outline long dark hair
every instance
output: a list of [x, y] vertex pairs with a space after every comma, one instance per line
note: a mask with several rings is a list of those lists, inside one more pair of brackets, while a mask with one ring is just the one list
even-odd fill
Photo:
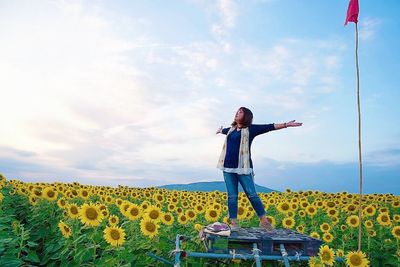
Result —
[[[250, 109], [249, 109], [245, 107], [240, 107], [238, 110], [238, 111], [241, 110], [244, 112], [244, 117], [242, 122], [240, 123], [243, 125], [242, 128], [245, 128], [252, 124], [253, 118], [253, 114]], [[234, 120], [231, 125], [232, 126], [236, 126], [237, 124], [235, 120]]]

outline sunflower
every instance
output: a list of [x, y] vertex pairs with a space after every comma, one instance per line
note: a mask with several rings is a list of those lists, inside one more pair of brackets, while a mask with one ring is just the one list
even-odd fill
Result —
[[146, 211], [146, 215], [152, 220], [156, 222], [159, 222], [161, 219], [162, 214], [161, 209], [155, 206], [149, 206]]
[[85, 200], [87, 200], [89, 198], [89, 194], [88, 190], [84, 189], [80, 189], [78, 192], [79, 197], [80, 197]]
[[353, 228], [355, 228], [359, 226], [359, 221], [360, 223], [359, 217], [355, 215], [352, 215], [348, 217], [346, 221], [347, 225]]
[[239, 205], [238, 208], [238, 213], [237, 211], [238, 219], [246, 219], [247, 215], [247, 208], [243, 206]]
[[119, 217], [115, 215], [111, 215], [108, 219], [109, 225], [112, 226], [116, 226], [119, 222]]
[[369, 261], [364, 253], [360, 251], [356, 252], [349, 252], [346, 256], [346, 264], [350, 267], [368, 267], [369, 265]]
[[392, 225], [390, 217], [388, 213], [380, 213], [377, 218], [378, 223], [382, 226], [390, 226]]
[[323, 240], [327, 243], [328, 243], [332, 242], [333, 238], [333, 235], [331, 233], [327, 232], [323, 234]]
[[185, 214], [189, 219], [190, 220], [196, 220], [197, 216], [197, 214], [191, 209], [190, 209], [186, 211]]
[[205, 213], [205, 219], [209, 222], [214, 222], [218, 220], [220, 216], [220, 212], [216, 211], [218, 210], [211, 209], [207, 209]]
[[178, 220], [179, 224], [184, 225], [186, 225], [188, 223], [189, 219], [189, 218], [188, 216], [184, 214], [180, 214], [178, 217]]
[[318, 211], [316, 206], [314, 205], [308, 205], [305, 209], [306, 213], [310, 216], [313, 217], [317, 212]]
[[367, 216], [374, 216], [376, 212], [376, 208], [372, 205], [368, 205], [365, 209], [364, 207], [363, 214], [365, 214]]
[[329, 217], [336, 217], [338, 214], [338, 210], [334, 208], [328, 208], [326, 211]]
[[392, 234], [395, 238], [400, 239], [400, 226], [397, 226], [393, 227], [393, 228], [391, 232]]
[[140, 225], [140, 227], [142, 234], [150, 238], [152, 238], [158, 235], [158, 231], [159, 225], [147, 217], [145, 217], [141, 220]]
[[62, 209], [67, 207], [67, 203], [65, 198], [61, 197], [63, 198], [58, 199], [57, 204], [57, 206], [61, 209]]
[[393, 200], [392, 203], [392, 207], [395, 208], [399, 208], [400, 206], [400, 200]]
[[312, 267], [324, 267], [322, 263], [320, 262], [320, 258], [318, 258], [314, 256], [312, 257], [310, 257], [308, 263], [309, 265], [307, 266]]
[[175, 211], [176, 208], [175, 204], [168, 204], [167, 208], [168, 210], [168, 211], [172, 212]]
[[128, 201], [123, 201], [121, 205], [119, 207], [121, 212], [124, 216], [128, 217], [128, 210], [131, 206], [133, 204]]
[[267, 216], [269, 215], [266, 216], [271, 225], [274, 227], [276, 226], [276, 219], [272, 216]]
[[289, 202], [285, 201], [284, 202], [280, 202], [277, 207], [277, 210], [281, 213], [285, 214], [289, 212], [290, 210], [291, 212], [291, 206]]
[[374, 226], [372, 221], [371, 220], [367, 220], [364, 222], [364, 226], [368, 229], [374, 228], [372, 227]]
[[97, 205], [91, 204], [84, 204], [80, 207], [79, 212], [79, 217], [82, 223], [89, 226], [98, 226], [101, 222], [104, 216], [103, 215]]
[[194, 225], [194, 229], [198, 232], [203, 228], [203, 225], [197, 223]]
[[71, 228], [66, 224], [64, 222], [60, 221], [58, 224], [58, 226], [62, 234], [65, 238], [69, 238], [72, 234]]
[[311, 232], [310, 235], [310, 237], [317, 239], [320, 239], [320, 235], [316, 232]]
[[375, 237], [376, 235], [376, 231], [372, 229], [369, 229], [368, 231], [368, 235], [371, 237]]
[[198, 213], [204, 213], [205, 211], [204, 206], [200, 204], [194, 206], [194, 210]]
[[42, 197], [43, 197], [48, 200], [51, 201], [55, 201], [57, 199], [58, 193], [53, 187], [45, 187], [47, 188], [43, 189], [42, 193]]
[[283, 219], [282, 222], [283, 227], [288, 229], [292, 229], [294, 227], [295, 223], [295, 219], [292, 217], [287, 217]]
[[306, 216], [306, 212], [303, 210], [301, 210], [298, 212], [299, 216], [304, 218]]
[[160, 203], [164, 202], [164, 198], [163, 194], [159, 193], [157, 193], [153, 195], [154, 202], [155, 201], [157, 202]]
[[172, 214], [170, 213], [163, 213], [163, 215], [161, 217], [161, 221], [166, 225], [172, 225], [174, 222], [174, 218]]
[[400, 223], [400, 215], [399, 214], [395, 214], [394, 216], [393, 214], [393, 220], [398, 223], [399, 221]]
[[[141, 206], [142, 210], [146, 210], [149, 206], [151, 206], [150, 202], [149, 202], [146, 200], [142, 202]], [[149, 198], [148, 196], [147, 198]]]
[[121, 228], [116, 226], [108, 226], [103, 230], [104, 235], [103, 235], [106, 242], [113, 246], [118, 246], [122, 245], [125, 241], [125, 234], [126, 236], [124, 229]]
[[299, 203], [301, 208], [305, 209], [311, 204], [305, 199], [304, 199], [299, 202], [301, 203]]
[[304, 233], [304, 229], [305, 231], [304, 226], [305, 225], [300, 225], [296, 227], [296, 231], [300, 233]]
[[73, 218], [78, 218], [79, 216], [79, 207], [75, 204], [68, 204], [67, 207], [68, 214], [70, 218], [75, 219]]
[[121, 206], [123, 202], [124, 201], [120, 198], [118, 198], [115, 200], [115, 204], [118, 206]]
[[331, 228], [328, 223], [324, 223], [320, 225], [320, 228], [322, 232], [329, 232]]
[[339, 257], [344, 257], [344, 251], [341, 249], [337, 249], [336, 252], [336, 256]]
[[334, 266], [333, 265], [335, 261], [334, 257], [334, 253], [333, 250], [326, 245], [320, 247], [319, 252], [319, 254], [318, 254], [323, 264], [330, 266]]
[[142, 211], [140, 207], [140, 206], [137, 205], [132, 203], [133, 204], [130, 204], [125, 215], [128, 219], [132, 221], [137, 219], [142, 216]]

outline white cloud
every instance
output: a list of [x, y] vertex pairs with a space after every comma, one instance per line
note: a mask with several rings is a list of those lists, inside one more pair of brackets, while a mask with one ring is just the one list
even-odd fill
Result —
[[378, 29], [382, 22], [381, 19], [376, 18], [366, 17], [366, 18], [360, 21], [359, 24], [360, 25], [359, 32], [359, 36], [361, 40], [368, 40], [373, 39]]

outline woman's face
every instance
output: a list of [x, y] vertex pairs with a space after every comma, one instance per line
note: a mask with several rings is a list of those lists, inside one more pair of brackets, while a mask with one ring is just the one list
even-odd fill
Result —
[[241, 109], [239, 109], [236, 114], [235, 117], [235, 122], [237, 123], [241, 123], [243, 121], [244, 117], [244, 111]]

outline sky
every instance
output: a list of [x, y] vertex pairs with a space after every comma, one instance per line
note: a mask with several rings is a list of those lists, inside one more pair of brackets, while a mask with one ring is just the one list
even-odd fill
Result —
[[[27, 182], [79, 182], [83, 184], [142, 187], [206, 181], [223, 181], [222, 173], [216, 166], [226, 136], [214, 134], [220, 126], [229, 127], [239, 107], [244, 106], [253, 111], [255, 124], [281, 123], [293, 120], [302, 122], [304, 126], [273, 131], [256, 137], [251, 147], [256, 183], [277, 190], [318, 190], [326, 192], [359, 192], [358, 132], [355, 55], [355, 23], [344, 25], [348, 1], [286, 0], [259, 0], [237, 1], [232, 0], [128, 1], [34, 1], [0, 0], [0, 172], [9, 179], [17, 179]], [[363, 183], [363, 193], [385, 193], [400, 194], [400, 110], [399, 106], [400, 40], [400, 1], [388, 0], [381, 2], [360, 0], [359, 49]]]

